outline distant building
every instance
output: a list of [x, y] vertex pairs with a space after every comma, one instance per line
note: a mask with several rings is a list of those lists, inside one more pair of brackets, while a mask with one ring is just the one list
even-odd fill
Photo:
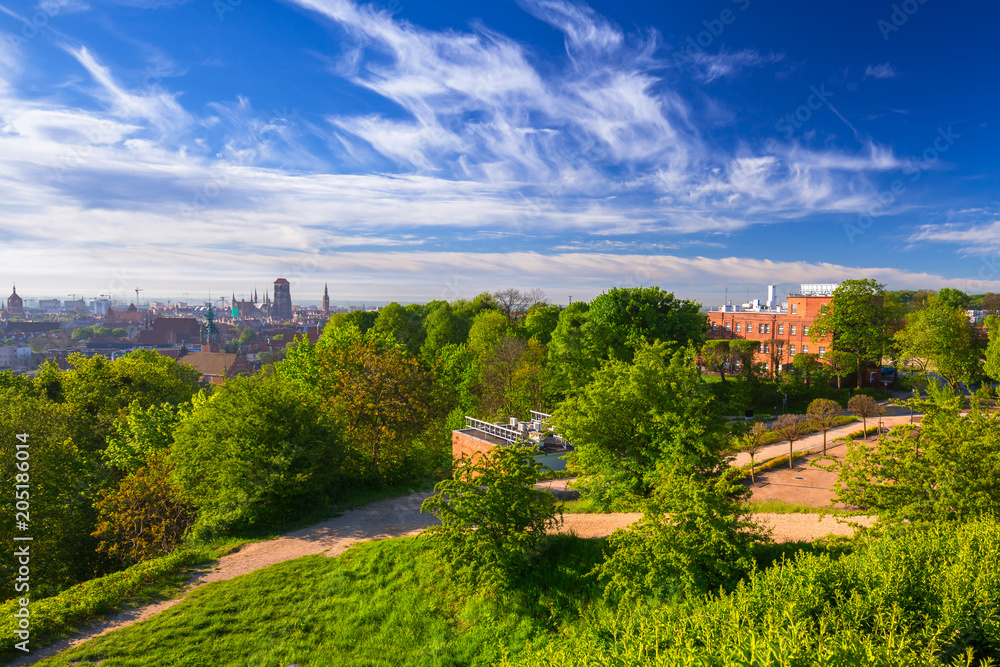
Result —
[[292, 309], [292, 303], [290, 295], [290, 284], [285, 278], [280, 278], [274, 281], [274, 300], [269, 312], [270, 316], [275, 319], [282, 320], [291, 320], [293, 316]]
[[23, 300], [16, 292], [16, 284], [13, 288], [12, 294], [7, 298], [7, 316], [23, 315]]
[[799, 293], [788, 295], [786, 304], [778, 303], [776, 296], [777, 285], [769, 285], [766, 303], [756, 299], [739, 305], [725, 304], [708, 313], [710, 329], [708, 339], [745, 339], [757, 341], [759, 345], [755, 355], [755, 362], [764, 364], [767, 371], [780, 370], [792, 363], [795, 355], [802, 353], [814, 353], [823, 358], [831, 345], [831, 338], [811, 340], [810, 329], [822, 307], [830, 303], [837, 284], [801, 284]]
[[150, 327], [138, 333], [135, 341], [138, 346], [170, 347], [178, 345], [200, 343], [201, 326], [196, 318], [173, 318], [157, 317]]
[[330, 314], [330, 302], [327, 284], [325, 282], [324, 287], [324, 293], [322, 301], [322, 309], [325, 314]]

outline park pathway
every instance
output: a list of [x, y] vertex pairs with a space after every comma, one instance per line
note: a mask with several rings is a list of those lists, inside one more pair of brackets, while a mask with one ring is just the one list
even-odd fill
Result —
[[[27, 666], [104, 634], [145, 620], [180, 603], [195, 588], [213, 582], [226, 580], [302, 556], [324, 553], [328, 556], [337, 556], [353, 544], [363, 541], [415, 535], [437, 522], [435, 517], [419, 512], [421, 504], [431, 494], [424, 492], [375, 502], [358, 509], [346, 511], [340, 516], [271, 540], [247, 544], [239, 550], [198, 571], [177, 597], [124, 611], [89, 625], [75, 635], [8, 663], [13, 667]], [[759, 523], [771, 530], [775, 541], [811, 540], [830, 533], [848, 535], [853, 533], [853, 526], [837, 521], [835, 517], [810, 514], [755, 514]], [[626, 527], [641, 515], [632, 513], [615, 514], [566, 514], [564, 524], [556, 531], [588, 538], [606, 537], [617, 529]], [[855, 517], [851, 519], [869, 525], [873, 519], [866, 517]]]

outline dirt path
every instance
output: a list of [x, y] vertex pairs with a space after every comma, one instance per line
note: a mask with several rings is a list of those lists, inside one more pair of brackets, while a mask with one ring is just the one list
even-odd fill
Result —
[[[240, 550], [222, 558], [214, 565], [194, 576], [190, 584], [178, 597], [120, 613], [85, 628], [82, 632], [9, 663], [13, 667], [30, 665], [101, 635], [149, 618], [180, 603], [191, 590], [210, 582], [226, 580], [285, 561], [308, 555], [324, 553], [328, 556], [337, 556], [357, 542], [418, 534], [429, 526], [438, 523], [434, 517], [419, 512], [420, 506], [429, 493], [419, 493], [376, 502], [359, 509], [347, 511], [341, 516], [285, 535], [276, 539], [247, 545]], [[854, 529], [828, 516], [820, 521], [818, 515], [756, 514], [760, 523], [772, 530], [775, 541], [812, 540], [830, 533], [849, 535]], [[617, 529], [627, 526], [642, 515], [633, 513], [615, 514], [566, 514], [564, 524], [558, 532], [569, 533], [588, 538], [606, 537]], [[872, 519], [863, 516], [862, 522], [868, 524]]]

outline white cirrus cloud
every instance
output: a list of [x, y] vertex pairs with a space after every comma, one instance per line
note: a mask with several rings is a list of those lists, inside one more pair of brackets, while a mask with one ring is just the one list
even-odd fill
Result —
[[896, 70], [889, 62], [876, 65], [867, 65], [865, 71], [864, 78], [886, 79], [896, 78]]

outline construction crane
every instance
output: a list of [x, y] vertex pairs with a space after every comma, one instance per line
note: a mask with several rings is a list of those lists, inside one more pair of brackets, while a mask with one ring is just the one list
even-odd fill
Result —
[[136, 301], [135, 303], [137, 310], [138, 308], [139, 291], [144, 291], [144, 289], [141, 289], [137, 287], [134, 290], [136, 294]]

